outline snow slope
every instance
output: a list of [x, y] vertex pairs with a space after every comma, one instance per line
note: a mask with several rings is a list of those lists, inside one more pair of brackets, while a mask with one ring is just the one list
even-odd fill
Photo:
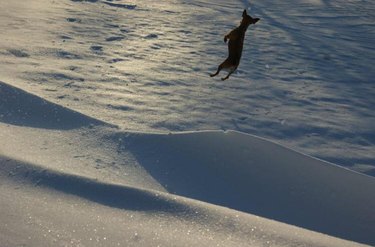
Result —
[[[293, 246], [348, 246], [375, 245], [375, 178], [299, 153], [301, 151], [370, 175], [374, 174], [375, 149], [373, 68], [374, 48], [374, 6], [371, 1], [315, 0], [258, 1], [192, 0], [144, 1], [128, 0], [26, 0], [22, 1], [0, 0], [0, 28], [2, 32], [0, 49], [0, 244], [6, 246]], [[222, 40], [224, 34], [236, 26], [244, 7], [262, 20], [248, 30], [243, 57], [238, 72], [225, 82], [214, 80], [208, 76], [226, 56], [226, 47]]]
[[[0, 79], [19, 86], [44, 98], [107, 122], [118, 125], [124, 130], [155, 132], [231, 129], [252, 134], [274, 140], [303, 152], [373, 176], [375, 162], [374, 125], [375, 115], [372, 109], [375, 104], [373, 80], [375, 73], [372, 63], [375, 56], [374, 7], [371, 0], [306, 0], [300, 1], [290, 0], [279, 2], [267, 0], [258, 1], [222, 0], [213, 1], [209, 0], [127, 1], [35, 0], [17, 1], [1, 0], [0, 25], [3, 34], [0, 43]], [[229, 81], [223, 82], [213, 79], [208, 76], [225, 57], [227, 49], [222, 36], [239, 24], [243, 8], [249, 6], [252, 15], [262, 19], [248, 30], [243, 57], [238, 72]]]
[[[25, 244], [29, 246], [48, 246], [52, 245], [85, 246], [188, 246], [204, 244], [210, 246], [294, 246], [353, 246], [357, 244], [306, 230], [301, 227], [353, 241], [374, 244], [374, 200], [375, 179], [299, 153], [261, 138], [233, 131], [226, 132], [218, 131], [160, 134], [133, 133], [121, 131], [106, 124], [47, 101], [4, 83], [0, 83], [1, 106], [0, 113], [0, 195], [1, 223], [0, 234], [1, 242], [9, 246]], [[36, 126], [35, 110], [43, 120]]]

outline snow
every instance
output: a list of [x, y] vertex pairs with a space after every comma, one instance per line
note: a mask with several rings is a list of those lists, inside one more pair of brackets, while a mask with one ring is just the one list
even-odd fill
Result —
[[[361, 172], [374, 175], [374, 113], [371, 109], [375, 103], [373, 81], [375, 74], [372, 64], [375, 53], [374, 45], [373, 16], [374, 8], [370, 1], [299, 1], [291, 0], [278, 3], [271, 1], [191, 1], [173, 0], [160, 2], [116, 1], [74, 1], [30, 0], [21, 2], [3, 0], [0, 25], [2, 29], [0, 79], [11, 83], [52, 101], [101, 120], [115, 124], [128, 131], [164, 132], [220, 129], [224, 130], [231, 129], [271, 139], [310, 155], [355, 169], [362, 166]], [[248, 7], [251, 15], [261, 18], [261, 22], [251, 26], [247, 33], [243, 57], [238, 71], [230, 81], [223, 82], [207, 77], [226, 56], [227, 49], [222, 36], [238, 25], [243, 7]]]
[[[332, 246], [350, 246], [359, 245], [323, 235], [319, 232], [354, 241], [371, 244], [374, 240], [374, 196], [375, 180], [371, 177], [348, 170], [302, 154], [264, 139], [239, 132], [223, 131], [190, 132], [161, 134], [125, 132], [115, 127], [67, 109], [1, 82], [0, 135], [0, 202], [2, 227], [0, 231], [1, 242], [9, 246], [26, 244], [30, 246], [56, 245], [123, 246], [189, 246], [204, 243], [210, 246], [245, 246], [250, 243], [254, 246], [309, 246], [313, 245]], [[303, 228], [318, 231], [312, 232]]]
[[[2, 37], [0, 41], [0, 196], [0, 244], [6, 246], [325, 246], [355, 246], [375, 244], [375, 181], [373, 177], [375, 165], [374, 124], [374, 70], [372, 64], [374, 56], [374, 5], [369, 1], [349, 1], [289, 0], [277, 3], [273, 1], [173, 0], [158, 2], [91, 0], [34, 0], [18, 1], [2, 0], [0, 14]], [[247, 31], [242, 61], [237, 72], [225, 83], [208, 76], [228, 54], [222, 37], [238, 24], [244, 7], [261, 20]]]

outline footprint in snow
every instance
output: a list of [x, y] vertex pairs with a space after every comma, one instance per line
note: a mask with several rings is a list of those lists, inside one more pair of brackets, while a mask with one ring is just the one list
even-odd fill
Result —
[[136, 8], [136, 5], [124, 4], [120, 4], [114, 3], [110, 1], [103, 1], [103, 3], [109, 6], [114, 7], [126, 9], [132, 10]]
[[115, 41], [119, 41], [125, 38], [122, 36], [113, 36], [111, 37], [106, 38], [106, 41], [110, 42]]
[[129, 111], [134, 109], [130, 106], [124, 105], [116, 105], [108, 104], [107, 106], [113, 109], [125, 111]]
[[119, 30], [123, 33], [129, 33], [130, 31], [126, 29], [122, 28]]
[[108, 63], [115, 63], [120, 62], [125, 60], [121, 58], [115, 58], [110, 60], [109, 59]]
[[143, 38], [148, 39], [154, 39], [158, 38], [158, 35], [156, 34], [149, 34]]
[[79, 23], [82, 21], [80, 19], [76, 18], [67, 18], [65, 19], [69, 22], [75, 22]]
[[94, 45], [90, 47], [91, 50], [96, 52], [100, 52], [103, 51], [103, 47], [98, 45]]

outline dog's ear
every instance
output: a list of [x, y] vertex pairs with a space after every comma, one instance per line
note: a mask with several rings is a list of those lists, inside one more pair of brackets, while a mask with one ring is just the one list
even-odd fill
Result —
[[258, 22], [260, 19], [258, 18], [253, 18], [252, 24], [253, 23], [254, 24]]
[[246, 8], [243, 12], [242, 17], [245, 17], [247, 14]]

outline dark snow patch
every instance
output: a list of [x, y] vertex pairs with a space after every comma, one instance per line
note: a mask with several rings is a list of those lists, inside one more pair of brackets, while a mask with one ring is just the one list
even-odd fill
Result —
[[99, 1], [97, 0], [70, 0], [73, 2], [88, 2], [95, 3]]
[[107, 106], [113, 109], [125, 111], [133, 110], [133, 108], [129, 106], [123, 105], [116, 105], [108, 104]]
[[113, 36], [111, 37], [106, 38], [106, 41], [112, 42], [113, 41], [119, 41], [125, 38], [122, 36]]
[[148, 39], [154, 39], [158, 38], [158, 35], [156, 34], [149, 34], [143, 38]]
[[110, 60], [109, 59], [108, 63], [115, 63], [120, 62], [125, 60], [121, 58], [115, 58]]
[[66, 59], [81, 59], [81, 56], [77, 55], [78, 54], [71, 53], [67, 51], [61, 50], [57, 50], [56, 53], [57, 57], [63, 58]]
[[15, 49], [9, 49], [8, 52], [17, 57], [21, 58], [25, 58], [30, 56], [29, 54], [21, 50]]
[[65, 19], [69, 22], [79, 22], [77, 23], [81, 22], [81, 20], [77, 18], [67, 18]]
[[106, 1], [103, 2], [103, 3], [109, 6], [114, 7], [126, 9], [132, 10], [136, 8], [136, 5], [123, 4], [119, 4]]
[[103, 47], [98, 45], [94, 45], [90, 47], [91, 50], [96, 51], [102, 51], [103, 49]]

